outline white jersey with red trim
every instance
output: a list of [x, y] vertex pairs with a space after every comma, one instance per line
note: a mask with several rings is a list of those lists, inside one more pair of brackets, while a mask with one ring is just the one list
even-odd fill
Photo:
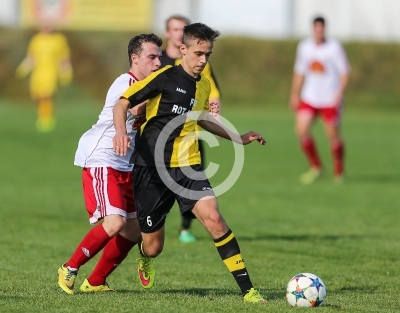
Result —
[[126, 73], [121, 75], [116, 79], [108, 90], [104, 106], [99, 116], [97, 123], [90, 129], [81, 136], [75, 155], [74, 165], [90, 168], [93, 167], [111, 167], [120, 171], [132, 171], [133, 165], [129, 163], [135, 144], [134, 139], [137, 132], [137, 128], [134, 124], [137, 117], [133, 115], [128, 110], [126, 125], [127, 134], [130, 139], [130, 145], [125, 156], [117, 155], [113, 150], [113, 139], [116, 133], [113, 121], [113, 108], [120, 98], [122, 94], [131, 84], [138, 80], [130, 73]]
[[340, 77], [349, 73], [350, 68], [346, 54], [340, 42], [334, 39], [328, 38], [323, 44], [318, 44], [312, 39], [305, 39], [300, 42], [297, 48], [296, 59], [294, 69], [296, 73], [304, 76], [304, 83], [301, 92], [301, 99], [308, 104], [317, 108], [331, 107], [335, 105], [336, 96], [340, 87]]

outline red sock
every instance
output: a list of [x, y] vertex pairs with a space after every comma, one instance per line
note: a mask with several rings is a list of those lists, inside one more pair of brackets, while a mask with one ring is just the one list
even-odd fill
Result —
[[93, 286], [98, 286], [104, 284], [106, 281], [106, 279], [127, 256], [129, 252], [136, 243], [129, 240], [119, 234], [108, 242], [104, 249], [102, 254], [95, 268], [92, 273], [88, 279], [89, 283]]
[[78, 246], [71, 258], [65, 265], [70, 267], [79, 269], [83, 265], [93, 257], [109, 242], [111, 238], [106, 232], [102, 224], [99, 224], [89, 231], [82, 241]]
[[343, 174], [344, 170], [344, 145], [342, 141], [340, 140], [336, 140], [338, 141], [333, 142], [331, 148], [334, 166], [334, 174], [335, 176], [339, 176]]
[[303, 152], [304, 152], [311, 167], [319, 168], [321, 167], [321, 163], [316, 149], [314, 141], [312, 137], [308, 137], [301, 141], [301, 145]]

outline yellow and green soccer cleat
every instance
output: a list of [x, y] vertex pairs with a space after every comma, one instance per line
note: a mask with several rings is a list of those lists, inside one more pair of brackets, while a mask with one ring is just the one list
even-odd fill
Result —
[[258, 291], [253, 288], [251, 288], [244, 296], [244, 302], [255, 303], [260, 303], [264, 304], [267, 303], [267, 299], [266, 301], [260, 294], [259, 291]]
[[155, 278], [155, 271], [153, 261], [152, 259], [147, 257], [143, 255], [139, 252], [139, 257], [136, 261], [138, 262], [138, 273], [139, 281], [141, 285], [144, 289], [149, 289], [153, 286]]
[[55, 118], [51, 117], [47, 118], [39, 118], [36, 122], [36, 128], [38, 132], [43, 133], [48, 133], [53, 131], [56, 125], [56, 121]]
[[100, 292], [104, 292], [115, 291], [109, 287], [106, 281], [105, 284], [97, 286], [93, 286], [89, 283], [87, 279], [85, 279], [80, 288], [80, 291], [84, 293], [91, 293]]
[[75, 270], [71, 270], [67, 267], [61, 266], [58, 270], [58, 284], [62, 290], [68, 294], [72, 294], [74, 293], [73, 288], [74, 290], [75, 279], [79, 271]]
[[306, 172], [300, 176], [300, 183], [302, 183], [304, 185], [309, 185], [316, 181], [321, 175], [322, 174], [322, 170], [317, 168], [313, 168], [313, 167]]

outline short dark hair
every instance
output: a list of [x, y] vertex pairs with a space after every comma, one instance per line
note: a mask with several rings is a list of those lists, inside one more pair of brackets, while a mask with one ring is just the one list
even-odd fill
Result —
[[325, 26], [325, 18], [321, 16], [318, 16], [314, 18], [313, 21], [313, 25], [317, 24], [315, 23], [320, 23]]
[[169, 24], [171, 20], [177, 20], [183, 22], [187, 25], [190, 24], [190, 20], [187, 18], [181, 15], [172, 15], [174, 16], [170, 16], [166, 21], [165, 28], [167, 31], [169, 28]]
[[142, 51], [142, 44], [145, 43], [152, 43], [158, 46], [159, 47], [161, 47], [163, 42], [161, 38], [156, 35], [152, 33], [148, 33], [150, 34], [142, 34], [135, 36], [134, 37], [130, 39], [128, 46], [128, 55], [130, 67], [132, 64], [131, 55], [133, 54], [140, 55]]
[[197, 42], [206, 41], [213, 42], [220, 36], [220, 32], [211, 28], [204, 24], [200, 23], [194, 23], [184, 27], [182, 43], [186, 45], [187, 46], [189, 46], [190, 41], [197, 39]]

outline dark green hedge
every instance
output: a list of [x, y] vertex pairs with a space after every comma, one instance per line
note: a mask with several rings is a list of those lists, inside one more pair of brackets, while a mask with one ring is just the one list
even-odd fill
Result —
[[[222, 37], [215, 45], [211, 63], [222, 91], [224, 102], [228, 102], [234, 105], [244, 104], [255, 105], [286, 106], [288, 101], [294, 57], [297, 41], [270, 41], [245, 38]], [[351, 106], [373, 108], [389, 108], [398, 109], [400, 98], [400, 45], [392, 43], [357, 43], [344, 43], [349, 58], [352, 70], [352, 74], [347, 96], [347, 101]], [[127, 44], [133, 33], [66, 32], [72, 51], [72, 60], [75, 72], [75, 83], [81, 90], [96, 97], [103, 98], [108, 87], [115, 77], [128, 69]], [[28, 96], [27, 90], [21, 91], [21, 82], [16, 81], [13, 77], [14, 70], [23, 57], [32, 31], [3, 30], [0, 33], [2, 39], [0, 45], [0, 95], [20, 99]]]

